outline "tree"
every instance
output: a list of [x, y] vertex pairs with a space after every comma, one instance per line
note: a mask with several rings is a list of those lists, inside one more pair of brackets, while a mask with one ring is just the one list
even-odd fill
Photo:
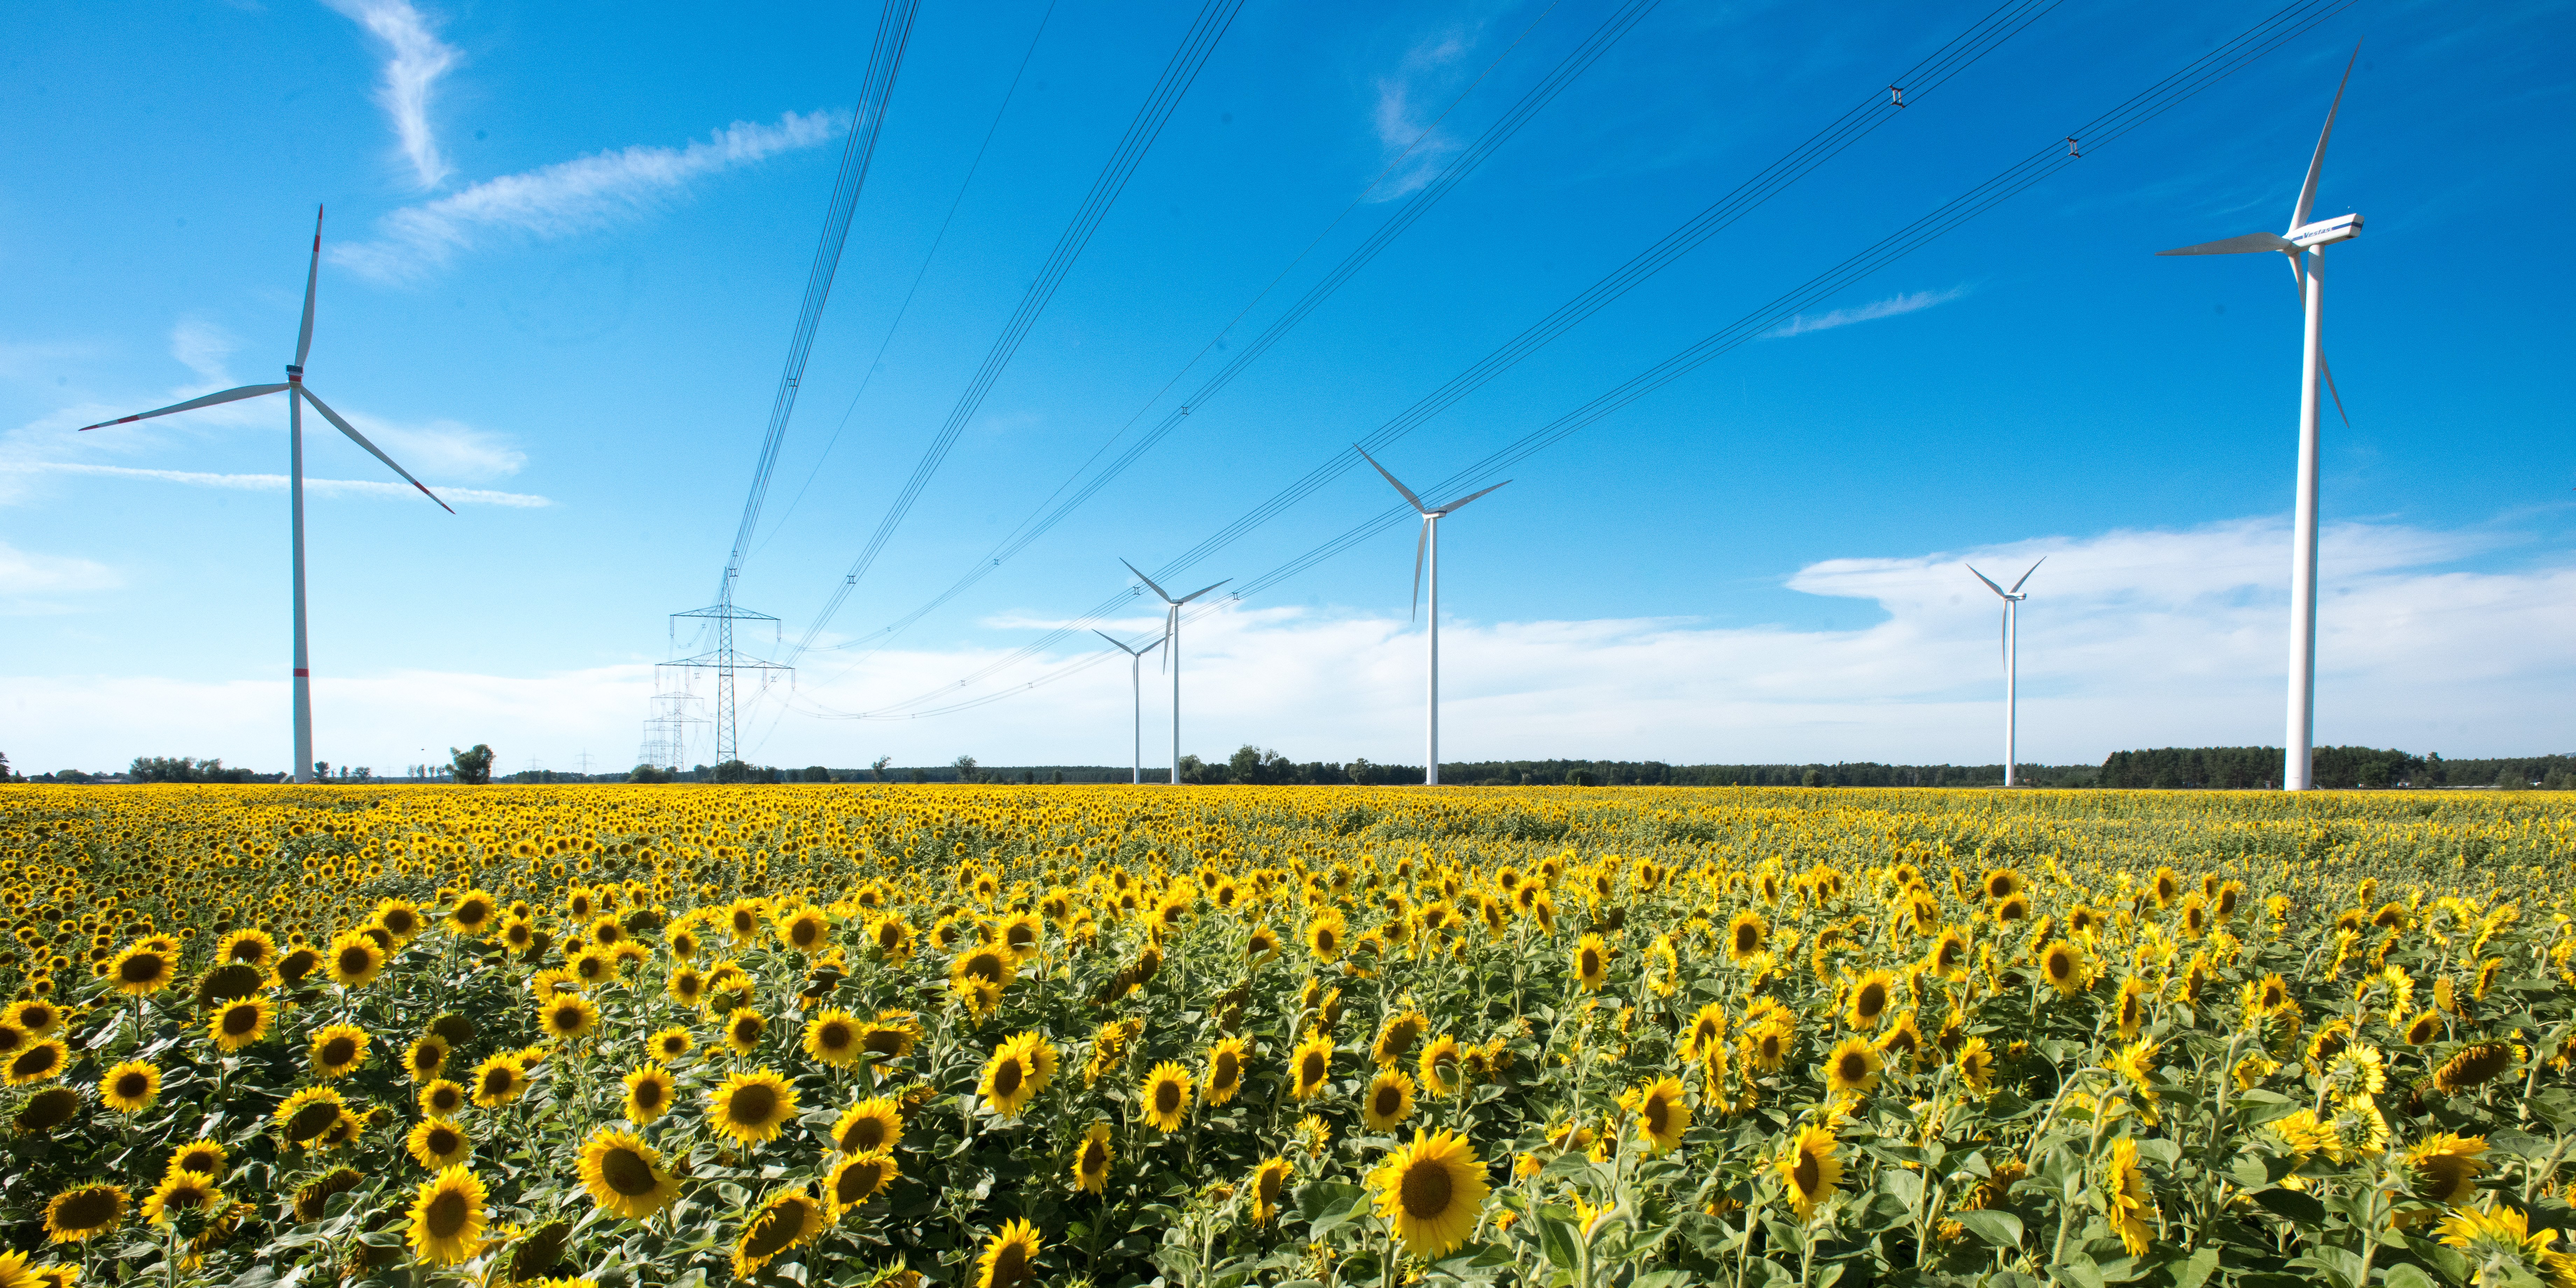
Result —
[[457, 783], [473, 785], [487, 785], [491, 780], [491, 773], [496, 754], [488, 744], [477, 743], [470, 750], [460, 751], [451, 746], [451, 763]]
[[0, 782], [12, 781], [12, 773], [5, 753], [0, 753]]
[[970, 783], [978, 780], [978, 761], [971, 755], [960, 755], [951, 763], [957, 774], [957, 780], [962, 783]]
[[1598, 780], [1590, 770], [1581, 768], [1567, 770], [1566, 781], [1569, 786], [1580, 787], [1590, 787], [1596, 785]]
[[1062, 785], [1065, 781], [1063, 770], [1054, 770], [1049, 781], [1053, 785]]
[[626, 781], [631, 783], [654, 784], [667, 783], [673, 781], [673, 775], [667, 770], [651, 764], [639, 764], [629, 774]]
[[819, 765], [812, 765], [802, 771], [800, 776], [802, 781], [808, 783], [827, 783], [833, 780], [827, 767]]
[[912, 771], [911, 782], [915, 784], [924, 784], [930, 781], [927, 769], [916, 768]]
[[870, 762], [869, 767], [876, 780], [880, 782], [888, 781], [886, 772], [892, 758], [888, 755], [883, 755]]

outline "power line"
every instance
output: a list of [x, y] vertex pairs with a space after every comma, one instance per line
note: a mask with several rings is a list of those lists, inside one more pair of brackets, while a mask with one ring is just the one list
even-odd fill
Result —
[[1056, 0], [1050, 0], [978, 149], [915, 276], [863, 374], [858, 387], [789, 506], [757, 549], [765, 549], [783, 528], [817, 478], [870, 385], [942, 245], [950, 227], [1012, 102], [1056, 7]]
[[[2351, 7], [2359, 0], [2297, 0], [2073, 132], [2080, 150], [2056, 140], [1913, 222], [1696, 342], [1437, 484], [1431, 490], [1444, 492], [1470, 486], [1634, 402], [1879, 270], [2028, 188], [2189, 100], [2226, 77]], [[1409, 507], [1392, 507], [1240, 586], [1235, 593], [1190, 614], [1193, 619], [1285, 581], [1413, 517]], [[960, 711], [1051, 684], [1111, 655], [1087, 656], [1011, 688], [933, 707], [925, 705], [954, 690], [947, 687], [866, 712], [831, 712], [801, 698], [810, 715], [846, 719], [899, 719]], [[958, 682], [959, 689], [1069, 638], [1133, 595], [1116, 595], [1091, 613]], [[1184, 556], [1157, 572], [1179, 571], [1194, 560]], [[1213, 538], [1196, 549], [1214, 550], [1225, 543]]]
[[[1655, 7], [1660, 0], [1626, 0], [1603, 23], [1357, 247], [1219, 371], [1107, 467], [1086, 482], [1082, 475], [1264, 298], [1400, 165], [1530, 31], [1526, 30], [1465, 89], [1321, 231], [1106, 442], [991, 551], [941, 594], [861, 641], [876, 646], [956, 597], [1044, 534], [1142, 456], [1295, 327], [1503, 145]], [[1082, 487], [1059, 505], [1056, 500], [1079, 481]], [[817, 628], [829, 621], [828, 609]]]
[[1207, 0], [1157, 82], [1006, 325], [887, 512], [796, 648], [801, 653], [856, 586], [917, 500], [1026, 337], [1216, 47], [1245, 0]]
[[[1363, 446], [1376, 449], [1401, 437], [1602, 309], [1865, 137], [1903, 108], [1874, 88], [1859, 103], [1649, 246], [1365, 437]], [[1941, 86], [2055, 8], [2061, 0], [2005, 0], [1899, 76], [1917, 99]], [[1431, 188], [1441, 192], [1465, 175], [1466, 163], [1496, 148], [1645, 12], [1634, 4], [1610, 19], [1451, 167]], [[1274, 517], [1358, 464], [1356, 452], [1341, 452], [1163, 568], [1158, 575], [1187, 567]], [[1202, 393], [1212, 393], [1377, 252], [1393, 234], [1381, 228], [1380, 236], [1351, 257], [1224, 372]], [[1047, 517], [1038, 532], [1050, 527], [1188, 414], [1198, 403], [1193, 399], [1072, 500]], [[873, 648], [970, 585], [1001, 561], [995, 557], [926, 606], [863, 641]], [[997, 661], [978, 678], [1049, 648], [1060, 634]], [[1418, 197], [1389, 227], [1416, 215], [1428, 205]], [[1115, 596], [1094, 611], [1106, 612], [1119, 601]]]

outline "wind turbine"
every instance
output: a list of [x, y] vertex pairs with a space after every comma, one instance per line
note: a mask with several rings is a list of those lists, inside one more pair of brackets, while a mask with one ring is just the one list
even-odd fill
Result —
[[2284, 790], [2304, 790], [2313, 786], [2313, 756], [2321, 383], [2343, 411], [2322, 351], [2321, 265], [2325, 246], [2360, 235], [2364, 220], [2356, 213], [2311, 222], [2310, 217], [2331, 130], [2358, 51], [2358, 44], [2333, 100], [2284, 235], [2257, 233], [2165, 251], [2159, 255], [2201, 255], [2276, 252], [2288, 255], [2302, 298], [2305, 320], [2295, 512]]
[[2003, 600], [2001, 640], [2006, 686], [2004, 785], [2010, 787], [2016, 785], [2017, 744], [2017, 606], [2028, 597], [2021, 588], [2044, 560], [2044, 556], [2007, 590], [1971, 566], [1967, 568]]
[[1163, 661], [1168, 666], [1172, 680], [1172, 736], [1170, 785], [1180, 786], [1180, 705], [1179, 608], [1222, 585], [1224, 580], [1175, 599], [1123, 557], [1121, 562], [1167, 605], [1165, 631], [1162, 639], [1167, 645]]
[[1439, 685], [1437, 539], [1437, 521], [1511, 481], [1506, 480], [1439, 507], [1426, 507], [1417, 495], [1354, 443], [1354, 448], [1421, 514], [1423, 525], [1418, 539], [1413, 598], [1415, 609], [1419, 612], [1426, 560], [1431, 574], [1427, 642], [1428, 675], [1426, 697], [1426, 787], [1439, 785]]
[[1164, 638], [1158, 638], [1140, 648], [1131, 646], [1103, 632], [1094, 632], [1131, 657], [1131, 685], [1134, 701], [1134, 743], [1131, 783], [1141, 785], [1141, 658], [1143, 654], [1160, 646], [1165, 642]]
[[293, 701], [294, 782], [313, 782], [310, 676], [307, 642], [301, 410], [306, 402], [341, 432], [451, 514], [455, 512], [320, 399], [303, 382], [304, 365], [312, 342], [322, 211], [318, 208], [301, 323], [294, 360], [285, 367], [286, 382], [240, 387], [203, 396], [166, 407], [82, 427], [83, 431], [281, 392], [289, 393], [291, 542], [293, 635], [292, 693]]

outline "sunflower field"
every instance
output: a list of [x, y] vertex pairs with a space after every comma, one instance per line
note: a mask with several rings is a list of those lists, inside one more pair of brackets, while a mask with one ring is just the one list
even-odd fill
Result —
[[24, 788], [0, 788], [0, 1140], [0, 1288], [93, 1284], [699, 1287], [709, 1284], [1353, 1288], [1448, 1282], [1562, 1288], [1854, 1288], [1867, 1284], [2085, 1288], [2576, 1288], [2576, 1084], [2576, 811], [2555, 794], [1037, 787]]

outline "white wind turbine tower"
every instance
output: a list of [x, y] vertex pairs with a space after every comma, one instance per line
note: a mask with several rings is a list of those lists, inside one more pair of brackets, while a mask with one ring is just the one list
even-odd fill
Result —
[[2306, 790], [2313, 785], [2314, 682], [2317, 588], [2320, 385], [2331, 394], [2333, 386], [2322, 349], [2321, 269], [2325, 246], [2358, 236], [2364, 223], [2357, 213], [2310, 222], [2326, 147], [2352, 66], [2349, 62], [2322, 129], [2285, 234], [2257, 233], [2166, 251], [2160, 255], [2197, 255], [2278, 252], [2288, 256], [2302, 296], [2305, 318], [2293, 554], [2284, 790]]
[[1413, 603], [1419, 608], [1427, 558], [1430, 587], [1427, 640], [1426, 741], [1426, 787], [1439, 785], [1439, 688], [1437, 536], [1437, 521], [1511, 481], [1506, 480], [1439, 507], [1426, 507], [1417, 495], [1354, 443], [1354, 447], [1420, 514], [1424, 525], [1418, 538]]
[[285, 367], [286, 382], [238, 387], [150, 411], [82, 427], [83, 431], [281, 392], [289, 392], [291, 553], [293, 633], [292, 693], [293, 701], [294, 782], [313, 781], [310, 676], [307, 644], [301, 415], [302, 404], [308, 403], [341, 432], [451, 514], [455, 512], [315, 395], [303, 382], [304, 364], [312, 342], [322, 209], [318, 208], [301, 323], [294, 360]]
[[2017, 744], [2017, 606], [2028, 597], [2021, 588], [2044, 560], [2044, 556], [2007, 590], [1971, 566], [1967, 569], [2003, 600], [2001, 634], [2002, 656], [2006, 682], [2006, 704], [2004, 750], [2004, 787], [2016, 786]]
[[1181, 783], [1180, 758], [1180, 660], [1179, 649], [1180, 607], [1226, 583], [1220, 581], [1178, 598], [1172, 597], [1133, 565], [1122, 558], [1121, 562], [1165, 603], [1167, 608], [1163, 641], [1166, 645], [1163, 661], [1168, 667], [1172, 680], [1172, 733], [1170, 785], [1177, 786]]
[[1131, 768], [1131, 783], [1141, 785], [1141, 656], [1164, 644], [1165, 638], [1159, 638], [1140, 647], [1133, 647], [1103, 632], [1094, 632], [1131, 657], [1131, 687], [1134, 705], [1134, 744]]

